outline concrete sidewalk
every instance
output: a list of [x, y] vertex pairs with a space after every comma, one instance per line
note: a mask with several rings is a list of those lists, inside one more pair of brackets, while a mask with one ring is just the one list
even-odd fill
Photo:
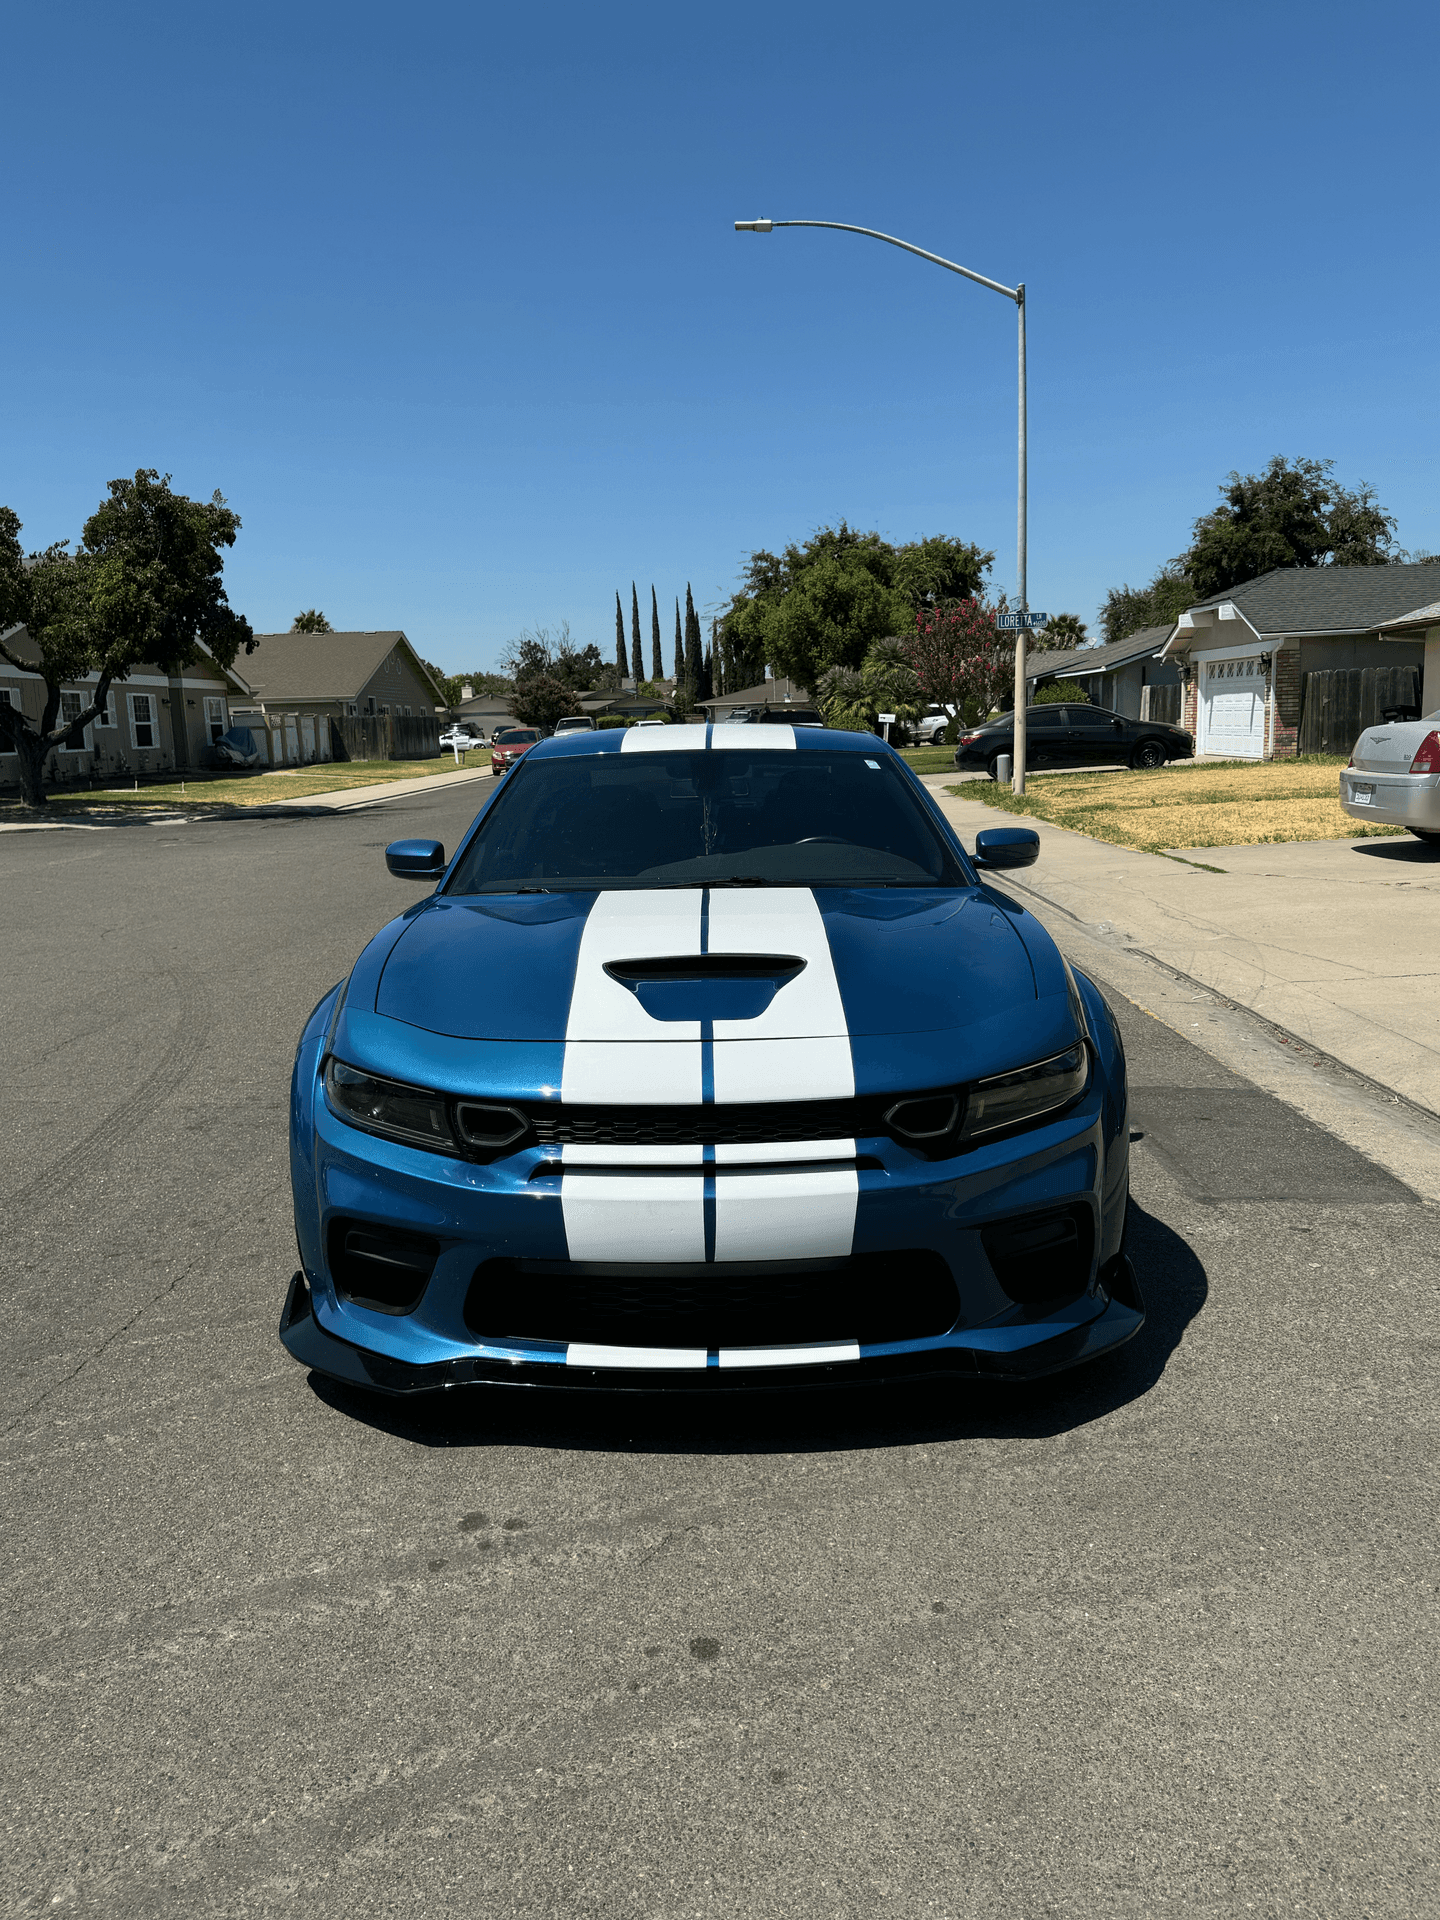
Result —
[[997, 875], [995, 884], [1016, 891], [1051, 926], [1063, 914], [1129, 954], [1160, 963], [1255, 1013], [1431, 1112], [1440, 1112], [1440, 851], [1410, 838], [1303, 842], [1195, 850], [1186, 857], [1223, 872], [1109, 845], [1035, 819], [1019, 820], [966, 798], [947, 795], [935, 783], [933, 795], [968, 847], [987, 826], [1026, 825], [1038, 831], [1042, 849], [1038, 865], [1017, 875]]

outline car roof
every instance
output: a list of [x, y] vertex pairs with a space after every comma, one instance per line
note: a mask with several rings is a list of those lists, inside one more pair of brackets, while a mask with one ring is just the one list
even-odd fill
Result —
[[[893, 754], [894, 750], [872, 733], [815, 728], [792, 728], [775, 725], [746, 731], [744, 747], [755, 752], [788, 751], [792, 743], [795, 751], [838, 750], [872, 754]], [[613, 729], [554, 736], [539, 743], [528, 756], [531, 760], [622, 752], [640, 729]], [[644, 747], [630, 747], [629, 751], [691, 750], [712, 748], [717, 726], [707, 723], [674, 724], [663, 729], [647, 729]]]

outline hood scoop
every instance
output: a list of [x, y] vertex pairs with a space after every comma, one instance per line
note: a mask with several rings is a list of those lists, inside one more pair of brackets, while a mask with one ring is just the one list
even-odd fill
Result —
[[661, 1022], [730, 1021], [755, 1019], [765, 1012], [781, 987], [801, 973], [808, 962], [797, 956], [718, 953], [711, 954], [617, 960], [605, 963], [604, 973], [635, 995], [647, 1016]]

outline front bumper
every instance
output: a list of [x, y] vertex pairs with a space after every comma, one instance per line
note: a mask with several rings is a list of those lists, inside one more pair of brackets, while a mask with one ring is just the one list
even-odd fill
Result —
[[280, 1319], [279, 1337], [291, 1356], [314, 1372], [367, 1391], [402, 1397], [480, 1386], [676, 1393], [775, 1391], [946, 1378], [1020, 1383], [1068, 1369], [1125, 1344], [1144, 1326], [1145, 1308], [1133, 1266], [1123, 1253], [1115, 1258], [1100, 1277], [1101, 1308], [1090, 1320], [1055, 1329], [1024, 1347], [1008, 1349], [966, 1343], [963, 1335], [911, 1352], [861, 1350], [859, 1359], [830, 1364], [729, 1371], [712, 1365], [701, 1372], [579, 1367], [558, 1356], [501, 1358], [492, 1353], [427, 1363], [411, 1362], [353, 1344], [320, 1326], [303, 1272], [292, 1277]]
[[1340, 776], [1340, 798], [1343, 812], [1354, 819], [1428, 832], [1440, 832], [1440, 775], [1366, 772], [1362, 769], [1344, 769]]

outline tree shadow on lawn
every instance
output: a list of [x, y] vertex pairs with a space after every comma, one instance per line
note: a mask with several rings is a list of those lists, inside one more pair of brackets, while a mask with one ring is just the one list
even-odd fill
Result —
[[431, 1447], [537, 1446], [590, 1452], [738, 1455], [832, 1452], [978, 1439], [1044, 1439], [1084, 1427], [1143, 1397], [1156, 1383], [1209, 1294], [1206, 1273], [1195, 1252], [1177, 1233], [1131, 1201], [1128, 1244], [1146, 1303], [1147, 1323], [1126, 1346], [1087, 1365], [1030, 1383], [1009, 1385], [962, 1377], [891, 1385], [667, 1395], [572, 1388], [470, 1388], [408, 1400], [368, 1394], [313, 1373], [308, 1376], [314, 1394], [336, 1411], [400, 1438]]

